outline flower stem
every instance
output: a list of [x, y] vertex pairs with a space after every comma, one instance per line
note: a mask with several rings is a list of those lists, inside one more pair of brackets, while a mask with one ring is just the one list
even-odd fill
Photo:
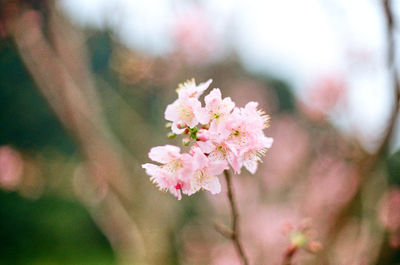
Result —
[[232, 241], [238, 254], [240, 257], [244, 265], [248, 265], [249, 263], [246, 255], [242, 246], [242, 244], [240, 240], [238, 228], [239, 226], [239, 215], [235, 202], [234, 194], [231, 180], [231, 176], [228, 170], [224, 170], [224, 174], [227, 185], [227, 195], [229, 200], [231, 211], [231, 228], [232, 232], [230, 238]]
[[291, 246], [285, 251], [284, 256], [282, 263], [282, 265], [291, 265], [292, 263], [292, 259], [295, 253], [297, 252], [298, 248], [294, 246]]

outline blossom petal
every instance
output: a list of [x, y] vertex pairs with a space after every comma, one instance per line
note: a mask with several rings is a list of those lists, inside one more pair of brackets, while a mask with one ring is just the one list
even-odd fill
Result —
[[216, 177], [210, 177], [208, 181], [203, 186], [204, 189], [210, 191], [212, 195], [213, 194], [217, 194], [221, 192], [221, 185], [219, 181], [218, 177], [214, 176]]
[[215, 146], [211, 141], [201, 142], [203, 141], [198, 141], [197, 144], [202, 151], [203, 153], [207, 153], [207, 154], [212, 152], [215, 148]]
[[168, 105], [165, 111], [164, 115], [166, 120], [171, 121], [175, 121], [179, 120], [179, 114], [177, 110], [178, 105], [179, 103], [177, 99], [174, 103]]
[[165, 146], [152, 147], [149, 153], [149, 158], [156, 162], [162, 163], [164, 164], [169, 162], [175, 159], [180, 157], [180, 148], [176, 146], [169, 145], [165, 145]]
[[244, 164], [245, 168], [252, 174], [254, 174], [257, 170], [258, 164], [256, 160], [245, 160], [243, 164]]
[[224, 170], [229, 168], [227, 162], [224, 160], [218, 160], [214, 161], [210, 161], [209, 165], [207, 169], [207, 174], [217, 176], [215, 175], [220, 175]]

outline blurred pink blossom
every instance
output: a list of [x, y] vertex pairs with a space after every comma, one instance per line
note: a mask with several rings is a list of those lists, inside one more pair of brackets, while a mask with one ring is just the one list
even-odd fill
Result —
[[318, 121], [323, 120], [329, 112], [333, 110], [336, 105], [343, 100], [344, 95], [346, 91], [347, 85], [343, 77], [336, 75], [330, 75], [320, 76], [314, 83], [307, 88], [305, 100], [303, 103], [303, 101], [299, 102], [299, 106], [302, 111], [313, 120]]
[[2, 189], [9, 190], [15, 190], [21, 181], [24, 165], [22, 158], [18, 151], [9, 146], [0, 146], [0, 185]]
[[211, 22], [204, 12], [199, 6], [196, 6], [182, 14], [177, 16], [172, 29], [172, 36], [176, 45], [175, 49], [178, 56], [182, 57], [183, 60], [191, 64], [201, 64], [206, 62], [217, 49], [217, 44], [216, 33]]
[[389, 242], [392, 247], [396, 248], [400, 248], [400, 188], [394, 187], [387, 191], [384, 195], [379, 204], [379, 219], [385, 228], [389, 230], [390, 234]]
[[255, 264], [265, 264], [261, 261], [268, 259], [268, 264], [280, 264], [284, 251], [290, 244], [289, 240], [282, 233], [281, 229], [283, 224], [288, 221], [295, 225], [300, 223], [302, 219], [295, 207], [289, 204], [273, 204], [269, 205], [261, 205], [253, 206], [249, 212], [242, 218], [242, 237], [249, 252], [249, 256], [256, 257], [259, 262]]
[[325, 229], [329, 229], [329, 223], [333, 220], [333, 216], [337, 214], [355, 194], [359, 185], [360, 179], [354, 166], [340, 159], [324, 154], [318, 160], [314, 162], [310, 169], [309, 176], [304, 193], [303, 210], [306, 215], [312, 217], [316, 224], [323, 224]]
[[285, 114], [278, 116], [274, 117], [270, 131], [271, 136], [275, 139], [274, 147], [269, 150], [267, 154], [268, 158], [262, 166], [261, 172], [263, 172], [263, 180], [267, 189], [270, 190], [279, 189], [289, 184], [289, 181], [296, 177], [299, 177], [298, 173], [301, 169], [300, 167], [306, 162], [310, 147], [309, 137], [307, 132], [297, 121], [293, 116]]

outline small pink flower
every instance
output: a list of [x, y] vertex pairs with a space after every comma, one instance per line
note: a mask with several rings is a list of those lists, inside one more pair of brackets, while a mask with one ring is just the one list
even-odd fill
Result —
[[205, 117], [202, 122], [204, 124], [215, 121], [218, 122], [227, 118], [235, 106], [235, 104], [231, 99], [230, 97], [227, 97], [222, 100], [221, 93], [220, 89], [216, 88], [215, 88], [204, 98], [205, 104], [206, 104], [204, 109], [203, 109], [205, 113]]
[[254, 174], [257, 170], [258, 162], [261, 162], [261, 158], [271, 146], [273, 142], [273, 139], [264, 135], [263, 129], [267, 127], [269, 118], [265, 113], [257, 109], [258, 103], [254, 102], [250, 102], [243, 108], [235, 108], [229, 119], [226, 123], [226, 127], [230, 132], [227, 142], [234, 146], [238, 153], [238, 164], [231, 164], [236, 173], [240, 173], [241, 166], [244, 166], [248, 169], [250, 173]]
[[221, 174], [224, 170], [228, 168], [227, 162], [223, 160], [217, 160], [215, 161], [208, 159], [206, 155], [202, 152], [200, 148], [194, 147], [191, 152], [193, 157], [194, 167], [194, 172], [191, 178], [192, 180], [191, 187], [192, 185], [192, 190], [187, 194], [190, 195], [198, 191], [202, 188], [209, 191], [213, 194], [218, 194], [221, 190], [221, 186], [219, 180], [217, 176]]
[[212, 81], [212, 79], [209, 79], [208, 81], [201, 83], [198, 85], [196, 85], [195, 80], [194, 78], [183, 83], [178, 85], [177, 91], [179, 99], [180, 98], [194, 98], [198, 99], [203, 93], [208, 88]]
[[212, 81], [211, 79], [204, 83], [202, 83], [196, 86], [194, 79], [192, 79], [180, 85], [177, 90], [178, 95], [178, 99], [174, 102], [167, 106], [165, 113], [165, 119], [171, 121], [172, 125], [171, 130], [176, 134], [180, 134], [184, 132], [186, 126], [192, 128], [198, 124], [199, 120], [203, 120], [204, 115], [202, 109], [201, 104], [198, 98], [208, 87]]
[[212, 123], [208, 131], [207, 138], [208, 140], [203, 142], [198, 140], [197, 144], [204, 153], [208, 154], [208, 158], [213, 161], [226, 161], [235, 169], [238, 165], [238, 153], [234, 145], [230, 144], [227, 140], [229, 136], [230, 131], [226, 127], [225, 121], [220, 123]]
[[[226, 112], [223, 114], [227, 117], [219, 122], [212, 122], [208, 131], [207, 141], [197, 143], [204, 153], [209, 154], [209, 159], [214, 160], [227, 160], [236, 173], [240, 173], [242, 165], [244, 166], [253, 174], [257, 171], [258, 164], [268, 148], [270, 148], [274, 139], [265, 136], [263, 130], [267, 125], [269, 118], [261, 111], [257, 109], [258, 104], [255, 102], [250, 102], [243, 108], [235, 108], [232, 113]], [[218, 99], [218, 91], [215, 91], [216, 97]], [[224, 110], [227, 110], [231, 105]]]
[[148, 175], [151, 175], [150, 180], [154, 183], [156, 183], [160, 190], [166, 191], [168, 190], [180, 200], [181, 198], [181, 190], [185, 195], [191, 190], [190, 181], [187, 176], [192, 173], [192, 157], [188, 154], [180, 154], [180, 148], [172, 145], [161, 146], [152, 148], [149, 153], [149, 158], [156, 162], [160, 163], [163, 165], [158, 165], [147, 163], [142, 165]]

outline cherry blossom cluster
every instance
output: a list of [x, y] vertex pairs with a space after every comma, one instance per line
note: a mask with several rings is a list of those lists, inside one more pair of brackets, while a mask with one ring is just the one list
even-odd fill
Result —
[[222, 191], [218, 176], [231, 167], [236, 174], [240, 173], [243, 166], [251, 173], [255, 173], [261, 158], [272, 145], [273, 139], [264, 135], [263, 129], [268, 128], [269, 116], [257, 108], [259, 103], [249, 101], [244, 108], [235, 107], [235, 103], [228, 97], [222, 99], [221, 90], [215, 87], [209, 94], [204, 97], [205, 107], [198, 99], [210, 85], [212, 80], [197, 85], [193, 79], [181, 84], [177, 87], [178, 99], [166, 107], [165, 119], [170, 122], [168, 127], [171, 129], [170, 138], [180, 135], [186, 135], [182, 142], [186, 146], [191, 145], [189, 153], [181, 153], [181, 149], [177, 146], [169, 145], [154, 147], [149, 151], [149, 158], [160, 165], [148, 163], [142, 165], [146, 172], [150, 176], [150, 180], [158, 186], [160, 190], [169, 191], [180, 200], [183, 194], [191, 195], [202, 189], [210, 191], [213, 195]]

